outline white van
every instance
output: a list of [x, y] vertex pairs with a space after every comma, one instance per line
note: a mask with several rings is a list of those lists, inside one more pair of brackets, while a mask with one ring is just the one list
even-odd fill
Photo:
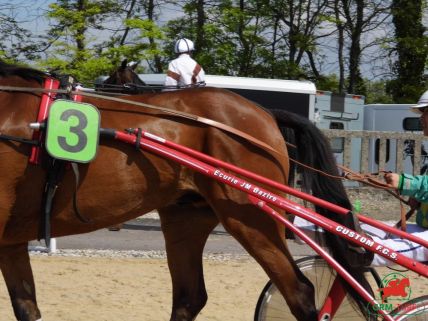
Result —
[[[307, 81], [272, 79], [227, 76], [205, 75], [206, 86], [228, 89], [236, 93], [269, 109], [284, 109], [301, 115], [314, 121], [316, 88], [314, 83]], [[164, 84], [165, 78], [165, 74], [139, 74], [139, 77], [147, 84], [153, 86], [160, 86]]]

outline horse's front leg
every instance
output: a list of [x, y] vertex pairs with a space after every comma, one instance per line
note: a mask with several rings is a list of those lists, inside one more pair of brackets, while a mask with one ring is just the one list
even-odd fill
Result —
[[203, 274], [202, 261], [202, 254], [207, 238], [218, 222], [218, 221], [209, 207], [199, 208], [193, 208], [190, 206], [180, 206], [175, 205], [159, 210], [162, 225], [162, 229], [165, 239], [168, 263], [172, 279], [173, 291], [173, 304], [171, 316], [171, 321], [189, 321], [193, 320], [206, 304], [207, 298]]
[[41, 321], [41, 315], [37, 306], [34, 280], [28, 253], [28, 243], [24, 243], [0, 248], [0, 268], [4, 277], [8, 290], [15, 315], [18, 321]]

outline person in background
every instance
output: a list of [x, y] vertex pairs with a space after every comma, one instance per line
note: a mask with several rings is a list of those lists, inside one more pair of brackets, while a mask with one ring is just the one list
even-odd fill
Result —
[[[386, 183], [398, 190], [401, 195], [411, 197], [410, 201], [413, 207], [417, 207], [416, 220], [416, 224], [407, 224], [407, 232], [419, 237], [420, 239], [428, 240], [428, 175], [415, 175], [392, 173], [386, 173], [384, 176]], [[419, 261], [428, 261], [428, 249], [420, 245], [400, 238], [396, 236], [392, 236], [387, 239], [375, 240], [407, 256]], [[428, 137], [428, 89], [420, 98], [416, 105], [411, 106], [412, 111], [420, 114], [420, 119], [424, 135]], [[376, 255], [371, 265], [387, 265], [387, 261], [380, 256]]]
[[[384, 176], [386, 183], [399, 191], [401, 195], [412, 197], [415, 200], [411, 200], [412, 204], [418, 206], [417, 202], [421, 202], [416, 215], [416, 224], [407, 224], [407, 232], [424, 240], [428, 240], [428, 175], [420, 175], [414, 176], [406, 174], [386, 173]], [[367, 224], [361, 224], [361, 227], [366, 234], [370, 235], [374, 241], [384, 246], [392, 249], [414, 260], [423, 262], [428, 261], [428, 248], [421, 245], [385, 232]], [[423, 131], [425, 136], [428, 136], [428, 90], [421, 97], [416, 105], [411, 106], [413, 112], [420, 113]], [[320, 230], [313, 224], [297, 216], [294, 221], [295, 225], [300, 228], [312, 238], [318, 241], [322, 240], [323, 236]], [[371, 262], [371, 266], [387, 266], [394, 263], [380, 255], [376, 254]], [[298, 243], [302, 241], [297, 238]]]
[[[409, 196], [421, 203], [416, 216], [416, 221], [417, 225], [424, 228], [428, 228], [428, 175], [417, 175], [415, 176], [406, 174], [390, 173], [386, 173], [384, 177], [385, 181], [392, 187], [397, 188], [401, 195], [405, 196]], [[420, 98], [416, 105], [411, 106], [411, 110], [416, 113], [420, 114], [420, 119], [424, 135], [428, 137], [428, 89]]]
[[174, 51], [178, 57], [169, 63], [167, 74], [165, 81], [165, 86], [171, 87], [172, 86], [178, 87], [195, 86], [205, 85], [205, 73], [203, 69], [191, 56], [191, 55], [194, 50], [194, 45], [192, 41], [186, 38], [182, 38], [177, 40], [175, 44]]

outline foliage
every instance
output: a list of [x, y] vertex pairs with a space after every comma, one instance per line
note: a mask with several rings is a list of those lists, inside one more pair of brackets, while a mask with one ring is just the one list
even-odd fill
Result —
[[388, 90], [394, 98], [397, 103], [411, 103], [417, 101], [422, 93], [426, 90], [428, 84], [424, 78], [428, 55], [428, 36], [425, 34], [426, 30], [422, 23], [422, 0], [415, 0], [411, 1], [401, 0], [394, 0], [392, 12], [393, 14], [393, 22], [395, 26], [396, 44], [396, 51], [398, 58], [393, 67], [396, 77], [389, 83]]
[[383, 104], [390, 104], [395, 103], [392, 96], [387, 92], [387, 87], [388, 81], [383, 79], [383, 80], [374, 81], [366, 83], [367, 89], [367, 93], [368, 93], [365, 100], [366, 104], [372, 104], [376, 103]]
[[[45, 69], [71, 74], [85, 84], [92, 85], [93, 80], [99, 76], [108, 74], [124, 59], [145, 62], [139, 64], [139, 72], [164, 72], [169, 60], [174, 57], [173, 45], [178, 36], [193, 39], [196, 47], [195, 58], [209, 74], [288, 79], [308, 79], [316, 83], [317, 88], [340, 93], [346, 92], [366, 95], [369, 102], [388, 102], [394, 97], [394, 102], [415, 101], [427, 85], [422, 73], [428, 68], [427, 53], [427, 39], [421, 17], [426, 10], [425, 0], [253, 0], [57, 0], [51, 2], [45, 16], [49, 23], [47, 33], [40, 35], [26, 29], [15, 13], [21, 10], [23, 6], [16, 4], [0, 7], [0, 56], [10, 60], [35, 64]], [[370, 69], [372, 81], [368, 81], [361, 72], [362, 64], [369, 64], [377, 67]], [[393, 15], [393, 25], [389, 14]]]
[[330, 91], [332, 92], [339, 93], [337, 89], [338, 89], [338, 84], [339, 80], [337, 75], [335, 74], [332, 74], [318, 78], [315, 84], [316, 84], [316, 88], [319, 88], [326, 91]]
[[39, 47], [44, 44], [38, 44], [36, 39], [32, 39], [34, 38], [30, 30], [23, 26], [23, 22], [18, 20], [18, 12], [26, 9], [26, 5], [16, 1], [15, 5], [9, 4], [0, 4], [0, 57], [5, 60], [17, 62], [21, 59], [24, 60], [32, 60], [39, 57]]

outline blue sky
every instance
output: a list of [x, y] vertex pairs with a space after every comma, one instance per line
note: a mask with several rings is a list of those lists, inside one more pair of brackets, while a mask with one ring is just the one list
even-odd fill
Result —
[[[51, 0], [15, 0], [11, 5], [9, 0], [0, 0], [0, 10], [4, 11], [6, 10], [15, 17], [18, 21], [23, 22], [23, 26], [36, 34], [43, 34], [47, 28], [49, 20], [44, 17], [50, 3], [55, 2]], [[163, 7], [160, 15], [159, 22], [161, 24], [177, 16], [181, 15], [181, 8], [168, 6], [170, 7]], [[334, 73], [337, 68], [335, 63], [336, 59], [335, 52], [333, 49], [332, 53], [327, 53], [326, 60], [327, 63], [323, 72]], [[370, 78], [373, 71], [374, 66], [364, 63], [361, 67], [362, 71], [365, 76]], [[98, 40], [102, 39], [103, 35], [97, 30], [91, 35]], [[424, 21], [425, 25], [428, 26], [428, 10], [425, 10]], [[372, 36], [381, 35], [385, 31], [378, 30], [371, 35]], [[363, 63], [365, 58], [369, 55], [362, 55]], [[332, 38], [332, 46], [336, 45], [335, 44]]]

